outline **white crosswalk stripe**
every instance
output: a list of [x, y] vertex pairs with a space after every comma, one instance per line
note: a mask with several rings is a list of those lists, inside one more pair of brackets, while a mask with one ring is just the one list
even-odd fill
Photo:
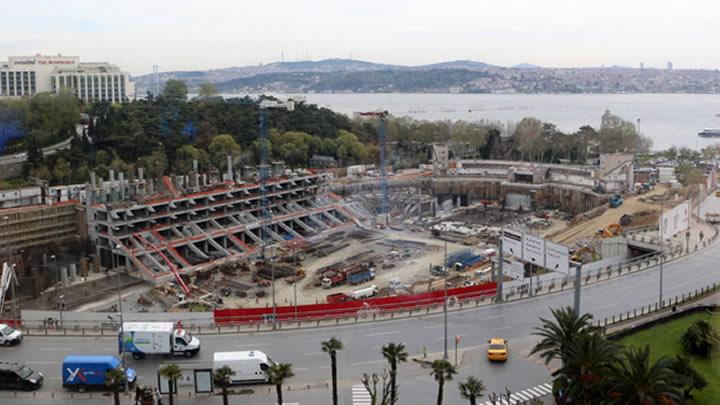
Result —
[[365, 385], [352, 385], [352, 405], [370, 405], [371, 401], [371, 397], [370, 394], [364, 386]]
[[[510, 402], [504, 399], [499, 399], [496, 405], [514, 405], [517, 403], [523, 404], [529, 403], [530, 400], [552, 394], [552, 383], [545, 383], [516, 392], [511, 394]], [[483, 404], [486, 405], [492, 405], [492, 402], [488, 401]]]

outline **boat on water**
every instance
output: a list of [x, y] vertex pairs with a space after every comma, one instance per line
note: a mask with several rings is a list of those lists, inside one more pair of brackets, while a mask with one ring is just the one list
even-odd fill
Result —
[[698, 132], [698, 136], [708, 138], [720, 138], [720, 129], [705, 129], [699, 133]]

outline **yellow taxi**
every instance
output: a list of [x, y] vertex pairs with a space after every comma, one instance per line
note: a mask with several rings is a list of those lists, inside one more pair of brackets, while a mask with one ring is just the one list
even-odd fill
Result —
[[508, 347], [507, 340], [499, 338], [493, 338], [488, 341], [489, 345], [487, 355], [489, 361], [494, 361], [503, 362], [507, 360], [508, 356]]

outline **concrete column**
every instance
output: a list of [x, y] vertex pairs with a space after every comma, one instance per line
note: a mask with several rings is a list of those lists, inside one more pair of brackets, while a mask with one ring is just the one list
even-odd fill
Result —
[[143, 181], [144, 179], [144, 169], [143, 167], [139, 167], [138, 170], [138, 177], [139, 181]]
[[75, 262], [69, 265], [70, 271], [70, 279], [71, 281], [75, 281], [77, 277], [77, 270]]
[[68, 284], [68, 271], [67, 267], [61, 267], [60, 269], [61, 275], [61, 279], [64, 286], [67, 286]]
[[124, 173], [120, 172], [119, 175], [119, 181], [120, 195], [120, 199], [123, 200], [125, 199], [125, 186]]

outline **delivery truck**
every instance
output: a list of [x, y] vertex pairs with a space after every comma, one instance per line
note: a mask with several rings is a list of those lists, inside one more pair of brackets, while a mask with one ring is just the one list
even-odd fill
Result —
[[110, 370], [117, 369], [125, 372], [129, 387], [136, 383], [136, 371], [131, 368], [124, 369], [121, 363], [116, 357], [108, 355], [71, 355], [66, 356], [62, 364], [62, 384], [64, 388], [73, 389], [79, 392], [84, 392], [88, 389], [96, 388], [107, 389], [110, 387], [106, 384], [106, 372]]
[[252, 350], [254, 351], [215, 352], [213, 356], [213, 370], [217, 370], [225, 366], [229, 367], [235, 373], [231, 378], [231, 382], [234, 384], [258, 382], [268, 382], [269, 378], [267, 370], [277, 363], [262, 351]]
[[119, 344], [122, 346], [121, 351], [131, 353], [135, 359], [141, 359], [147, 355], [182, 355], [188, 358], [196, 355], [200, 349], [200, 342], [198, 338], [191, 335], [185, 330], [181, 328], [176, 328], [175, 324], [171, 322], [125, 322], [119, 334]]

